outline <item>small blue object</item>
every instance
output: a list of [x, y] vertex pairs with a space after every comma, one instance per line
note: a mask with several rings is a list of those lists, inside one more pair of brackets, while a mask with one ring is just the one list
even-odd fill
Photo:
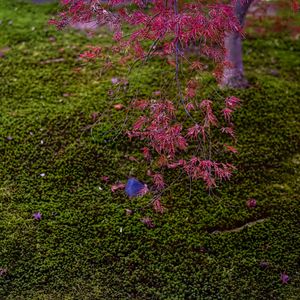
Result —
[[125, 191], [128, 196], [130, 197], [134, 197], [139, 195], [142, 190], [145, 186], [145, 185], [138, 180], [134, 178], [129, 178], [127, 182], [125, 187]]

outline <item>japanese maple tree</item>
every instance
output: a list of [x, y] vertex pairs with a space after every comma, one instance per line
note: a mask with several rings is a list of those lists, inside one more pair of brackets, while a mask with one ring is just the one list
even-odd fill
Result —
[[[226, 161], [215, 160], [215, 153], [237, 153], [235, 131], [233, 121], [233, 113], [240, 104], [240, 100], [233, 96], [225, 98], [222, 107], [215, 105], [213, 99], [199, 99], [198, 92], [201, 85], [193, 77], [189, 80], [181, 76], [183, 67], [187, 65], [193, 71], [202, 72], [204, 64], [199, 57], [192, 60], [185, 55], [187, 49], [195, 44], [199, 47], [202, 59], [214, 61], [213, 73], [220, 84], [232, 86], [244, 84], [241, 50], [241, 38], [244, 19], [252, 0], [214, 1], [189, 1], [185, 2], [177, 0], [111, 0], [107, 1], [95, 0], [61, 0], [63, 10], [56, 20], [52, 21], [59, 29], [71, 23], [93, 21], [100, 25], [107, 24], [113, 29], [115, 44], [112, 50], [129, 60], [137, 59], [145, 61], [154, 56], [167, 60], [174, 68], [174, 74], [176, 97], [172, 99], [159, 98], [149, 99], [133, 99], [130, 107], [141, 111], [141, 114], [127, 133], [130, 138], [137, 138], [146, 142], [142, 150], [145, 160], [151, 161], [152, 170], [147, 173], [153, 180], [154, 191], [158, 194], [166, 185], [161, 170], [179, 168], [194, 180], [202, 180], [207, 188], [216, 187], [219, 182], [230, 178], [234, 169], [233, 165]], [[90, 59], [104, 55], [101, 47], [91, 47], [82, 57]], [[154, 206], [157, 211], [162, 211], [158, 196], [154, 198]], [[124, 34], [123, 28], [129, 25], [131, 29]], [[185, 111], [185, 118], [181, 118], [181, 111]], [[226, 142], [222, 136], [228, 137]]]
[[[112, 0], [107, 3], [96, 0], [85, 1], [81, 0], [62, 0], [64, 10], [55, 22], [58, 27], [62, 27], [73, 22], [88, 22], [93, 20], [100, 24], [109, 24], [114, 30], [114, 38], [117, 43], [114, 50], [119, 53], [124, 49], [133, 57], [143, 60], [155, 55], [173, 60], [177, 94], [176, 99], [133, 99], [132, 107], [147, 112], [139, 117], [127, 133], [130, 138], [138, 138], [145, 141], [145, 147], [142, 149], [145, 159], [154, 161], [154, 169], [167, 168], [181, 168], [193, 179], [201, 179], [208, 188], [215, 187], [218, 181], [229, 179], [234, 168], [230, 163], [216, 161], [213, 154], [217, 151], [237, 152], [234, 146], [220, 141], [212, 141], [216, 131], [229, 137], [235, 144], [235, 135], [232, 114], [239, 105], [240, 101], [235, 97], [225, 98], [223, 107], [217, 116], [212, 99], [199, 99], [197, 95], [199, 84], [194, 80], [189, 80], [185, 87], [180, 72], [185, 59], [185, 51], [192, 43], [198, 43], [201, 48], [202, 55], [213, 60], [215, 64], [214, 74], [219, 81], [224, 67], [229, 65], [224, 59], [225, 55], [224, 40], [229, 33], [241, 34], [241, 28], [232, 5], [220, 3], [206, 4], [201, 1], [186, 3], [181, 3], [177, 0], [168, 1], [156, 0], [149, 3], [139, 0], [132, 1]], [[154, 187], [156, 191], [162, 190], [165, 186], [164, 178], [160, 172], [154, 170], [148, 174], [153, 178]], [[84, 56], [89, 58], [96, 57], [102, 52], [96, 47], [87, 52]], [[200, 70], [204, 67], [200, 61], [191, 61], [189, 67], [194, 70]], [[122, 29], [124, 24], [129, 25], [134, 29], [129, 35], [124, 35]], [[185, 124], [178, 114], [181, 110], [185, 111], [187, 118]], [[196, 145], [196, 151], [190, 155], [188, 150], [192, 144]], [[144, 46], [146, 41], [151, 41], [151, 46]]]

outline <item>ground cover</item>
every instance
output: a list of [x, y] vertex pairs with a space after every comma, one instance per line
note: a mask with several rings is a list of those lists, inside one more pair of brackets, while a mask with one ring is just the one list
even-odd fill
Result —
[[[172, 81], [170, 66], [159, 61], [136, 68], [128, 75], [126, 67], [117, 67], [107, 71], [96, 65], [87, 65], [76, 58], [86, 44], [109, 45], [110, 36], [104, 29], [93, 39], [75, 31], [59, 32], [47, 25], [47, 20], [56, 10], [55, 4], [34, 5], [23, 1], [2, 0], [0, 6], [0, 108], [0, 268], [8, 270], [0, 275], [0, 299], [260, 299], [297, 299], [299, 292], [300, 217], [299, 194], [300, 179], [299, 124], [300, 72], [299, 41], [281, 34], [257, 38], [252, 34], [245, 42], [245, 67], [251, 86], [248, 90], [231, 92], [243, 99], [243, 105], [235, 119], [240, 153], [235, 159], [238, 170], [233, 179], [209, 196], [201, 183], [193, 183], [191, 191], [188, 180], [175, 181], [163, 198], [167, 211], [164, 215], [155, 214], [149, 210], [140, 210], [131, 216], [126, 216], [125, 209], [136, 209], [148, 199], [129, 200], [123, 192], [112, 193], [109, 185], [100, 180], [101, 176], [109, 176], [112, 184], [131, 175], [145, 180], [146, 168], [136, 147], [119, 133], [126, 113], [113, 108], [114, 104], [121, 103], [126, 106], [133, 95], [150, 96], [162, 85]], [[218, 90], [214, 80], [205, 73], [203, 82], [208, 88], [202, 94], [213, 97], [223, 96], [230, 92]], [[114, 86], [110, 80], [115, 77], [126, 77], [130, 85], [112, 97], [108, 91]], [[150, 230], [139, 220], [144, 216], [151, 216], [156, 227]], [[257, 207], [249, 209], [245, 204], [248, 198], [257, 199]], [[288, 284], [281, 284], [280, 273], [287, 273], [290, 279]], [[94, 112], [105, 113], [98, 124], [92, 116]], [[35, 221], [31, 215], [39, 210], [42, 214], [42, 221]], [[130, 156], [137, 156], [138, 162], [130, 160]], [[169, 173], [169, 180], [178, 175]], [[166, 89], [171, 97], [174, 92]], [[250, 227], [242, 227], [250, 222]]]

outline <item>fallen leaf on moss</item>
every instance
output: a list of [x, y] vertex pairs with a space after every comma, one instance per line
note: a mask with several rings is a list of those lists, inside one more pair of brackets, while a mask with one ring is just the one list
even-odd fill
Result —
[[121, 183], [118, 183], [111, 186], [111, 191], [114, 192], [120, 189], [124, 189], [125, 188], [125, 184]]
[[116, 110], [122, 110], [124, 107], [124, 105], [122, 104], [115, 104], [114, 107]]

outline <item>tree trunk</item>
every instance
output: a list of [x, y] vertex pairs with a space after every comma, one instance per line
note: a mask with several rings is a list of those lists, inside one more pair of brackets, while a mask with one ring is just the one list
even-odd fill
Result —
[[[224, 69], [223, 76], [221, 82], [221, 87], [238, 88], [244, 88], [248, 86], [248, 81], [244, 76], [244, 72], [242, 54], [242, 40], [240, 34], [236, 33], [230, 33], [225, 39], [226, 56], [225, 60], [230, 63], [230, 67], [225, 67]], [[251, 4], [254, 0], [234, 0], [235, 4], [234, 10], [237, 17], [242, 27], [244, 26], [245, 17], [249, 8]]]

